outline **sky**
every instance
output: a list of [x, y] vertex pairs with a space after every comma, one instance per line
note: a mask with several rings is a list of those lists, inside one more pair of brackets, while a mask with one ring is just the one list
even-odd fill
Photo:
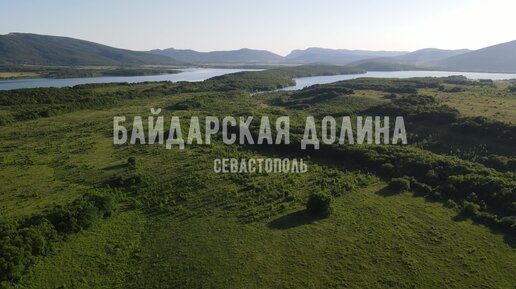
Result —
[[285, 56], [292, 50], [317, 47], [349, 49], [412, 51], [423, 48], [460, 49], [465, 48], [476, 49], [516, 39], [516, 1], [512, 0], [435, 0], [431, 1], [423, 0], [358, 0], [354, 1], [340, 0], [258, 0], [254, 1], [238, 0], [149, 0], [145, 1], [125, 0], [91, 0], [83, 1], [61, 0], [0, 0], [0, 34], [22, 32], [73, 37], [116, 47], [137, 50], [173, 48], [206, 51], [248, 48], [268, 50]]

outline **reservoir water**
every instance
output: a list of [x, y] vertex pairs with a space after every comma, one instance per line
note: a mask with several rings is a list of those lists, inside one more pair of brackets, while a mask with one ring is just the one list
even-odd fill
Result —
[[174, 82], [183, 81], [202, 81], [216, 76], [243, 71], [258, 71], [255, 69], [232, 69], [210, 68], [189, 68], [187, 69], [182, 69], [181, 73], [153, 75], [139, 76], [126, 76], [120, 77], [114, 76], [79, 78], [53, 79], [45, 78], [34, 78], [7, 80], [0, 80], [0, 90], [4, 90], [24, 88], [49, 87], [60, 87], [73, 86], [81, 84], [100, 83], [108, 83], [121, 82], [134, 83], [152, 81], [170, 81]]
[[[211, 68], [189, 68], [181, 71], [180, 73], [142, 76], [106, 77], [77, 78], [59, 79], [34, 78], [30, 79], [0, 80], [0, 90], [5, 90], [23, 88], [50, 87], [59, 87], [74, 86], [79, 84], [123, 82], [134, 83], [152, 81], [170, 81], [174, 82], [181, 81], [201, 81], [216, 76], [243, 71], [258, 71], [251, 69], [233, 69]], [[516, 74], [498, 73], [455, 72], [451, 71], [392, 71], [386, 72], [370, 71], [363, 74], [353, 74], [296, 78], [296, 85], [281, 90], [296, 90], [310, 85], [330, 83], [336, 81], [353, 79], [363, 77], [394, 78], [427, 77], [444, 77], [452, 75], [462, 75], [472, 79], [490, 79], [495, 80], [512, 79], [516, 79]]]
[[323, 84], [335, 82], [337, 81], [353, 79], [363, 77], [388, 78], [400, 78], [423, 77], [445, 77], [455, 75], [462, 75], [470, 79], [489, 79], [493, 80], [516, 79], [516, 74], [500, 73], [487, 73], [465, 72], [441, 71], [390, 71], [386, 72], [380, 71], [370, 71], [363, 74], [352, 74], [342, 75], [322, 76], [318, 76], [298, 78], [295, 79], [296, 85], [280, 89], [283, 90], [296, 90], [316, 84]]

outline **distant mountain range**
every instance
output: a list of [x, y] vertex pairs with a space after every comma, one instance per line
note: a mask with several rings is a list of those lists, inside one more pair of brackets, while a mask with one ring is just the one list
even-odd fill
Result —
[[391, 51], [379, 51], [357, 50], [335, 49], [329, 49], [312, 47], [304, 50], [294, 50], [285, 57], [285, 61], [291, 63], [305, 64], [312, 63], [330, 63], [340, 65], [345, 65], [357, 61], [371, 58], [388, 57], [393, 57], [406, 54], [409, 52]]
[[82, 66], [86, 65], [95, 66], [114, 65], [112, 66], [129, 65], [160, 64], [178, 64], [182, 63], [168, 57], [147, 53], [115, 48], [87, 41], [64, 37], [42, 35], [23, 33], [11, 33], [6, 35], [0, 35], [0, 64], [23, 64], [46, 65], [61, 65], [68, 66], [73, 65]]
[[392, 57], [388, 57], [370, 58], [364, 59], [350, 63], [348, 65], [360, 67], [367, 70], [387, 71], [425, 69], [435, 69], [439, 67], [443, 70], [447, 68], [440, 66], [440, 62], [447, 58], [469, 52], [471, 51], [466, 49], [454, 50], [445, 50], [432, 48], [428, 48]]
[[471, 51], [466, 49], [454, 50], [446, 50], [431, 48], [427, 48], [404, 54], [392, 57], [370, 58], [365, 59], [351, 63], [351, 65], [358, 65], [367, 62], [388, 63], [406, 65], [425, 67], [430, 67], [434, 66], [441, 61], [447, 58], [461, 54], [467, 53]]
[[227, 51], [199, 52], [192, 50], [182, 50], [170, 48], [169, 49], [159, 50], [159, 49], [149, 51], [153, 54], [166, 56], [186, 62], [196, 64], [271, 64], [275, 64], [283, 62], [283, 57], [268, 51], [262, 50], [256, 50], [244, 48], [239, 50]]
[[439, 69], [446, 70], [498, 72], [509, 72], [516, 73], [516, 41], [504, 43], [473, 51], [465, 49], [455, 50], [445, 50], [433, 48], [422, 49], [413, 52], [397, 51], [379, 51], [336, 49], [330, 49], [314, 47], [302, 50], [294, 50], [284, 57], [265, 50], [243, 49], [227, 51], [200, 52], [192, 50], [170, 48], [153, 50], [144, 52], [115, 48], [87, 41], [64, 37], [42, 35], [22, 33], [11, 33], [6, 35], [0, 35], [0, 65], [16, 65], [23, 64], [46, 65], [113, 65], [117, 66], [130, 65], [254, 65], [262, 64], [279, 65], [309, 64], [313, 63], [356, 66], [371, 70]]

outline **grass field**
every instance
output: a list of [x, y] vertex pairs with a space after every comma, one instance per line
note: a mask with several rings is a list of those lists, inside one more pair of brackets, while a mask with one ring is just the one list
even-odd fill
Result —
[[7, 79], [26, 78], [31, 78], [38, 77], [39, 75], [38, 73], [32, 72], [0, 72], [0, 79]]
[[[110, 218], [100, 220], [91, 227], [56, 241], [50, 254], [37, 257], [18, 282], [1, 284], [7, 288], [354, 288], [516, 288], [516, 265], [515, 237], [512, 233], [477, 223], [459, 212], [460, 208], [444, 205], [444, 198], [433, 201], [417, 192], [394, 193], [386, 189], [389, 178], [377, 168], [335, 156], [317, 157], [290, 150], [272, 150], [239, 145], [229, 146], [216, 139], [211, 146], [199, 145], [187, 146], [185, 150], [167, 149], [160, 145], [112, 145], [112, 116], [148, 116], [150, 108], [162, 108], [166, 118], [176, 114], [186, 124], [190, 116], [222, 115], [289, 115], [293, 121], [303, 120], [306, 115], [359, 115], [391, 103], [385, 91], [368, 87], [346, 94], [334, 93], [322, 100], [317, 97], [335, 88], [326, 86], [306, 95], [287, 92], [253, 95], [245, 91], [177, 91], [175, 84], [97, 85], [89, 89], [96, 93], [131, 95], [111, 104], [29, 120], [14, 121], [0, 128], [0, 219], [14, 222], [32, 216], [45, 214], [60, 205], [65, 205], [93, 189], [104, 189], [117, 177], [124, 178], [136, 177], [138, 184], [115, 187], [112, 192], [119, 197], [115, 211]], [[488, 169], [480, 162], [456, 153], [442, 153], [443, 148], [460, 147], [463, 151], [479, 144], [507, 159], [515, 156], [514, 147], [500, 141], [484, 142], [485, 136], [466, 132], [458, 139], [447, 124], [425, 126], [423, 122], [408, 122], [407, 130], [426, 140], [436, 139], [440, 147], [422, 142], [409, 146], [407, 151], [481, 170], [484, 178], [493, 175], [510, 185], [515, 173], [509, 169]], [[513, 108], [515, 96], [502, 87], [465, 87], [465, 91], [450, 93], [428, 88], [417, 89], [419, 94], [435, 96], [467, 116], [486, 115], [478, 99], [504, 104], [488, 107], [487, 116], [508, 123], [516, 118]], [[213, 159], [227, 157], [245, 158], [290, 157], [300, 155], [308, 162], [309, 170], [306, 174], [218, 174], [213, 172]], [[305, 211], [306, 200], [315, 190], [323, 190], [334, 195], [333, 214], [325, 219], [315, 218]], [[3, 106], [2, 111], [14, 111], [17, 106]], [[136, 166], [128, 165], [128, 157], [135, 157]], [[370, 150], [366, 155], [377, 156], [379, 152]], [[300, 127], [294, 122], [294, 132]]]
[[37, 265], [21, 284], [27, 288], [149, 288], [335, 288], [476, 288], [511, 288], [514, 280], [516, 257], [513, 250], [504, 243], [501, 235], [493, 234], [487, 229], [467, 221], [454, 221], [455, 213], [437, 203], [430, 203], [410, 195], [382, 196], [381, 189], [385, 185], [378, 183], [359, 191], [348, 194], [338, 199], [334, 216], [326, 220], [313, 220], [300, 214], [302, 206], [265, 221], [242, 225], [234, 219], [211, 216], [194, 216], [189, 218], [170, 216], [151, 217], [124, 211], [105, 224], [96, 227], [90, 232], [76, 236], [57, 249], [56, 253]]
[[469, 116], [483, 116], [498, 120], [502, 120], [513, 123], [516, 123], [516, 94], [507, 91], [507, 85], [501, 81], [494, 87], [471, 88], [465, 91], [456, 93], [428, 91], [422, 91], [422, 93], [428, 93], [435, 96], [443, 101], [447, 104], [458, 109], [463, 114]]

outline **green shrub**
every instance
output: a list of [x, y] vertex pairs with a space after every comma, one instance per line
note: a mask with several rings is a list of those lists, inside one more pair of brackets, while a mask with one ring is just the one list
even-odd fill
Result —
[[457, 203], [451, 199], [449, 199], [443, 204], [448, 208], [454, 209], [458, 207]]
[[392, 176], [394, 174], [395, 168], [393, 164], [389, 163], [385, 163], [381, 165], [381, 172], [389, 176]]
[[388, 99], [396, 99], [397, 97], [398, 96], [394, 93], [390, 93], [392, 94], [387, 94], [383, 96], [383, 98]]
[[472, 202], [467, 201], [463, 201], [462, 211], [461, 212], [465, 215], [469, 216], [473, 216], [477, 215], [478, 211], [479, 211], [480, 207], [479, 205]]
[[[410, 189], [414, 190], [415, 191], [424, 195], [437, 195], [433, 191], [432, 187], [422, 182], [420, 182], [414, 179], [411, 179], [410, 182]], [[440, 193], [439, 196], [440, 198]]]
[[404, 178], [392, 178], [388, 185], [388, 189], [392, 190], [393, 191], [401, 192], [410, 190], [410, 181]]
[[433, 192], [425, 197], [427, 198], [425, 199], [432, 201], [441, 201], [442, 199], [442, 197], [440, 193], [438, 192]]
[[332, 203], [333, 199], [331, 195], [327, 193], [323, 192], [318, 192], [311, 194], [308, 200], [306, 206], [307, 211], [311, 214], [315, 216], [325, 217], [329, 216], [332, 212]]
[[81, 231], [82, 229], [86, 229], [92, 226], [97, 219], [106, 218], [111, 216], [114, 206], [113, 199], [108, 195], [104, 195], [100, 193], [89, 193], [71, 203], [69, 206], [63, 207], [58, 207], [54, 212], [49, 215], [49, 219], [59, 233], [72, 233]]
[[11, 114], [5, 112], [0, 112], [0, 126], [4, 126], [9, 124], [13, 122], [14, 119]]
[[186, 100], [177, 103], [169, 107], [168, 108], [168, 109], [175, 110], [197, 110], [203, 108], [204, 106], [202, 103], [194, 100]]
[[501, 219], [499, 223], [500, 223], [501, 226], [512, 231], [512, 232], [516, 233], [516, 216], [509, 216]]

